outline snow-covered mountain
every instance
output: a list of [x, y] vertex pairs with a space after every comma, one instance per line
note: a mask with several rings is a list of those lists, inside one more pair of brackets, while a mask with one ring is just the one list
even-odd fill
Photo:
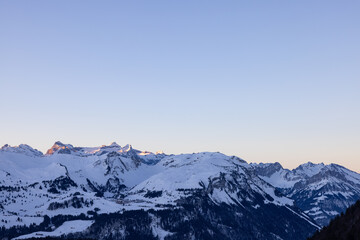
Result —
[[21, 144], [18, 146], [12, 147], [7, 144], [0, 148], [0, 153], [3, 152], [7, 152], [20, 153], [29, 156], [36, 156], [38, 157], [43, 155], [44, 154], [36, 149], [33, 149], [33, 148], [25, 144]]
[[261, 178], [281, 191], [286, 196], [294, 200], [297, 206], [310, 216], [320, 225], [324, 226], [328, 224], [330, 220], [360, 199], [360, 174], [354, 172], [339, 165], [333, 164], [328, 165], [322, 164], [314, 164], [309, 162], [301, 165], [293, 170], [284, 169], [279, 163], [257, 164], [252, 164], [260, 178]]
[[[52, 216], [65, 213], [74, 214], [84, 213], [98, 206], [102, 212], [110, 212], [112, 207], [118, 206], [113, 199], [118, 198], [125, 188], [131, 188], [153, 174], [150, 164], [166, 156], [163, 154], [143, 153], [129, 146], [121, 147], [115, 143], [108, 146], [103, 146], [96, 148], [82, 148], [57, 142], [48, 150], [46, 156], [26, 145], [16, 147], [4, 146], [0, 152], [0, 212], [3, 216], [1, 224], [7, 227], [15, 225], [37, 223], [41, 222], [44, 215]], [[66, 204], [75, 199], [81, 199], [82, 206], [74, 209], [66, 207], [55, 207], [55, 203]]]
[[[63, 230], [70, 224], [66, 221], [86, 221], [81, 225], [90, 226], [86, 231], [69, 234], [74, 237], [101, 239], [118, 239], [130, 237], [140, 238], [199, 239], [304, 239], [318, 229], [318, 225], [308, 216], [317, 217], [313, 213], [314, 207], [319, 207], [326, 213], [339, 210], [332, 205], [320, 204], [312, 205], [316, 200], [329, 198], [323, 191], [314, 192], [318, 178], [332, 180], [333, 173], [340, 171], [343, 177], [336, 176], [338, 185], [348, 189], [347, 198], [341, 198], [337, 195], [337, 206], [342, 207], [346, 205], [350, 195], [355, 198], [359, 192], [347, 185], [359, 179], [357, 174], [337, 165], [323, 166], [303, 165], [292, 171], [283, 169], [280, 164], [249, 164], [240, 158], [219, 153], [207, 152], [192, 154], [169, 155], [136, 150], [130, 144], [123, 147], [115, 143], [98, 147], [74, 147], [74, 145], [57, 142], [44, 154], [26, 145], [16, 147], [4, 146], [0, 151], [0, 197], [1, 233], [13, 237], [34, 232], [31, 236], [35, 236], [42, 231], [54, 231], [49, 236], [62, 231], [53, 229], [64, 223]], [[335, 185], [326, 185], [324, 181], [319, 181], [330, 188]], [[320, 192], [325, 194], [318, 197]]]

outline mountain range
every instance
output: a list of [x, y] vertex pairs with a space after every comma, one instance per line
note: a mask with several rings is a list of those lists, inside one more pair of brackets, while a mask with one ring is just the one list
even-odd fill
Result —
[[5, 144], [0, 150], [0, 237], [5, 238], [27, 239], [50, 236], [77, 239], [257, 239], [306, 239], [360, 198], [360, 174], [335, 164], [331, 165], [306, 163], [292, 170], [285, 169], [278, 163], [249, 163], [235, 156], [227, 156], [218, 152], [205, 152], [189, 154], [169, 155], [159, 152], [155, 153], [136, 150], [130, 144], [122, 147], [116, 143], [95, 147], [74, 147], [73, 145], [56, 142], [45, 154], [25, 144], [13, 147]]
[[270, 184], [275, 187], [286, 196], [294, 200], [297, 206], [316, 221], [319, 225], [324, 226], [328, 224], [332, 218], [346, 210], [351, 205], [360, 199], [360, 175], [357, 173], [336, 164], [314, 164], [310, 162], [301, 165], [291, 171], [283, 168], [279, 163], [255, 164], [254, 166], [259, 177]]

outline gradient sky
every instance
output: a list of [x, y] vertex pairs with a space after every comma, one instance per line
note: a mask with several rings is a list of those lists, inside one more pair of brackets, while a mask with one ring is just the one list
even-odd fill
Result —
[[87, 1], [24, 1], [0, 1], [0, 145], [26, 143], [45, 152], [57, 139], [78, 146], [97, 146], [115, 141], [122, 145], [130, 143], [137, 149], [154, 151], [161, 150], [167, 153], [184, 153], [204, 151], [219, 151], [229, 155], [236, 155], [250, 162], [279, 162], [289, 169], [308, 161], [329, 163], [334, 162], [360, 172], [360, 1]]

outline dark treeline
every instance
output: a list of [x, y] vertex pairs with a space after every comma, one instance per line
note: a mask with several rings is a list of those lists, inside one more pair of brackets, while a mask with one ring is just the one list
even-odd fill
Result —
[[0, 239], [6, 237], [10, 239], [14, 237], [39, 231], [52, 231], [54, 227], [58, 227], [66, 221], [77, 220], [94, 220], [94, 222], [86, 231], [77, 233], [70, 234], [57, 238], [43, 238], [46, 239], [74, 239], [79, 240], [90, 239], [103, 240], [126, 239], [158, 239], [160, 234], [170, 240], [196, 239], [200, 240], [219, 239], [223, 240], [227, 239], [231, 240], [248, 239], [264, 239], [273, 240], [281, 238], [283, 239], [302, 240], [310, 236], [316, 229], [302, 218], [298, 218], [296, 214], [283, 207], [272, 204], [265, 204], [262, 194], [255, 195], [254, 203], [258, 204], [257, 208], [252, 207], [251, 203], [244, 202], [241, 204], [217, 204], [205, 193], [200, 190], [194, 190], [191, 196], [180, 201], [176, 207], [170, 207], [160, 210], [136, 210], [105, 214], [98, 214], [99, 209], [94, 208], [94, 210], [77, 216], [59, 215], [51, 218], [47, 216], [44, 217], [44, 221], [39, 225], [21, 226], [13, 227], [9, 229], [2, 228], [0, 231]]
[[322, 230], [316, 233], [313, 237], [309, 238], [309, 240], [360, 240], [360, 200], [346, 210], [345, 214], [343, 213], [332, 220], [328, 226], [323, 228]]
[[87, 220], [92, 219], [83, 214], [81, 214], [77, 216], [67, 215], [58, 215], [50, 218], [49, 216], [45, 215], [44, 218], [43, 222], [38, 225], [34, 224], [30, 224], [29, 226], [22, 225], [14, 226], [10, 228], [5, 228], [3, 225], [0, 229], [0, 239], [11, 239], [18, 236], [33, 233], [31, 232], [44, 231], [52, 231], [52, 227], [58, 227], [64, 223], [65, 221], [78, 220]]

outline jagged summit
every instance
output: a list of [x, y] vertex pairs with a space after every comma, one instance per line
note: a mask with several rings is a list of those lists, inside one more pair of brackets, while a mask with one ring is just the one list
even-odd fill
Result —
[[117, 153], [120, 156], [133, 158], [134, 161], [140, 162], [144, 163], [148, 165], [153, 165], [155, 164], [167, 155], [163, 153], [154, 153], [147, 151], [142, 151], [134, 149], [132, 145], [128, 144], [122, 147], [114, 141], [109, 145], [103, 145], [99, 147], [75, 147], [70, 144], [65, 144], [59, 141], [58, 141], [46, 152], [46, 156], [62, 154], [72, 155], [82, 157], [91, 157], [91, 156], [95, 157], [106, 156], [109, 154]]
[[268, 177], [281, 170], [283, 170], [283, 169], [282, 165], [278, 162], [274, 162], [276, 163], [265, 163], [253, 164], [251, 165], [256, 166], [257, 170], [258, 173], [262, 176], [266, 176]]
[[72, 151], [74, 151], [74, 147], [70, 144], [63, 144], [62, 142], [58, 141], [56, 141], [52, 147], [46, 152], [47, 155], [51, 155], [55, 153], [64, 154], [71, 154]]
[[60, 141], [56, 141], [52, 146], [52, 147], [47, 150], [45, 155], [41, 152], [25, 144], [13, 147], [7, 144], [0, 148], [0, 152], [9, 152], [39, 157], [61, 155], [71, 155], [79, 157], [95, 157], [106, 156], [109, 154], [114, 152], [122, 156], [126, 157], [130, 157], [148, 165], [154, 165], [163, 158], [167, 156], [164, 152], [158, 153], [160, 152], [155, 153], [147, 151], [142, 151], [135, 149], [132, 145], [128, 144], [122, 147], [114, 141], [109, 145], [104, 145], [96, 147], [76, 147], [71, 144], [66, 144]]
[[123, 149], [118, 143], [114, 142], [109, 145], [103, 145], [99, 147], [74, 147], [73, 145], [69, 144], [65, 144], [59, 141], [56, 141], [52, 147], [46, 152], [47, 155], [60, 154], [74, 154], [80, 156], [86, 156], [96, 154], [103, 154], [109, 152], [115, 151], [116, 152], [126, 152], [132, 150], [132, 149], [131, 145], [126, 145]]
[[133, 150], [133, 149], [132, 145], [128, 144], [124, 146], [121, 150], [121, 152], [128, 152], [132, 150]]

